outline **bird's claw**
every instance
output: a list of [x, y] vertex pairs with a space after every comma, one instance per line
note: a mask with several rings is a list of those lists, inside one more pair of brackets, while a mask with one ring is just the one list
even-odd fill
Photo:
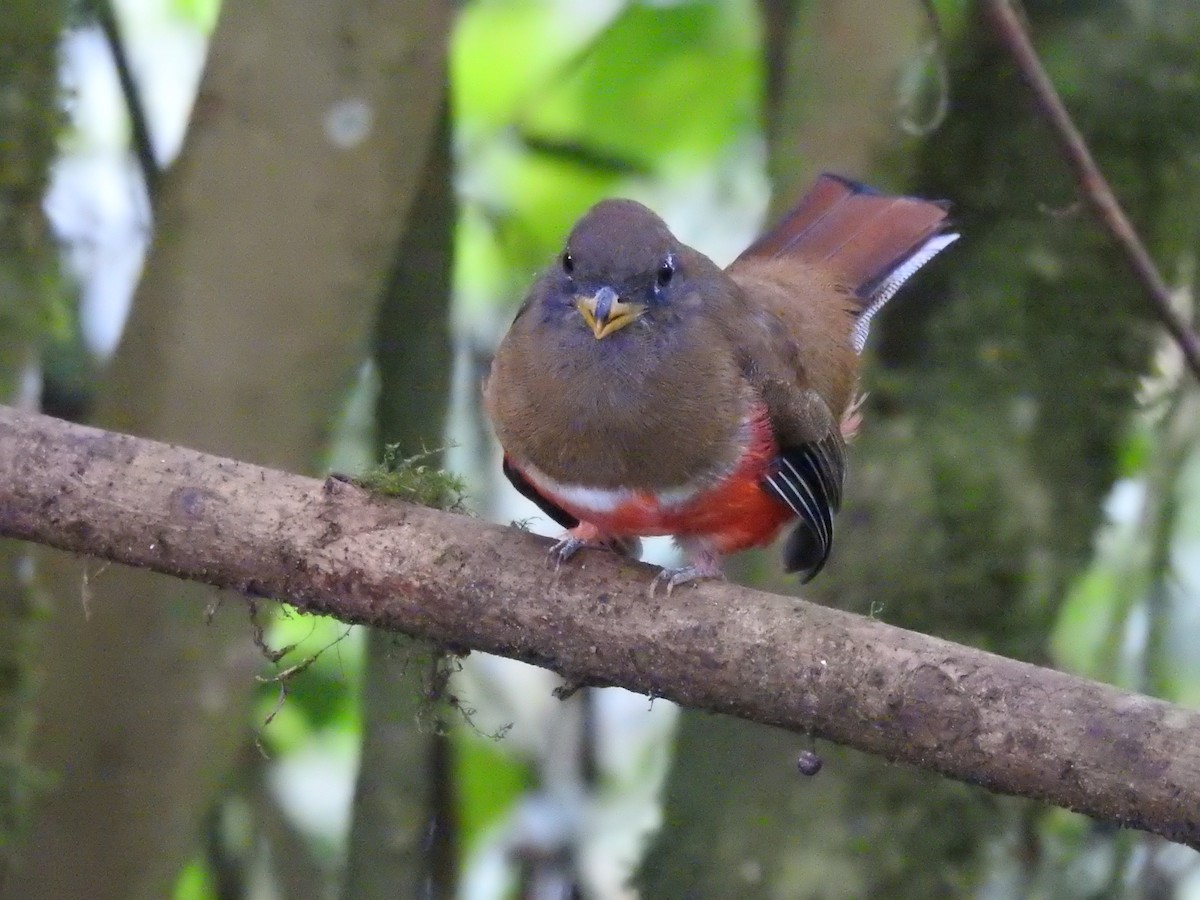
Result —
[[640, 539], [635, 536], [610, 536], [585, 523], [570, 530], [549, 549], [548, 557], [553, 563], [555, 572], [582, 548], [593, 548], [605, 550], [636, 560], [640, 554], [641, 546]]
[[662, 569], [651, 582], [647, 592], [650, 597], [656, 596], [659, 588], [665, 585], [665, 593], [670, 597], [675, 587], [702, 580], [723, 580], [725, 576], [718, 562], [714, 559], [706, 558], [686, 566], [666, 568]]
[[552, 562], [556, 573], [563, 563], [567, 561], [577, 552], [585, 546], [589, 546], [589, 542], [583, 539], [572, 536], [568, 534], [555, 543], [548, 552], [548, 559]]
[[677, 586], [703, 580], [723, 580], [724, 576], [720, 555], [710, 546], [699, 542], [684, 545], [691, 559], [690, 564], [682, 567], [670, 567], [662, 569], [649, 586], [648, 595], [654, 598], [660, 586], [665, 585], [667, 596], [671, 595]]

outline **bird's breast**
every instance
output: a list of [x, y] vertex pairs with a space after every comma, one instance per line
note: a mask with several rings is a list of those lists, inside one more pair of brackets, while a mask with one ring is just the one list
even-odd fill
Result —
[[619, 490], [629, 488], [658, 492], [684, 490], [729, 468], [738, 457], [740, 426], [754, 400], [731, 348], [722, 344], [720, 333], [703, 319], [655, 326], [640, 321], [599, 341], [582, 328], [511, 329], [498, 350], [487, 389], [488, 409], [502, 447], [524, 468], [529, 466], [559, 485]]

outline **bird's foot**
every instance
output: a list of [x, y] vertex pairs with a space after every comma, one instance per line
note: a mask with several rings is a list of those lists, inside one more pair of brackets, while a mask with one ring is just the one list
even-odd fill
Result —
[[595, 548], [607, 550], [635, 560], [640, 555], [641, 543], [637, 537], [618, 537], [606, 534], [590, 523], [583, 522], [574, 528], [568, 530], [564, 536], [550, 548], [548, 556], [556, 571], [580, 550], [586, 548]]
[[553, 545], [548, 552], [548, 561], [552, 563], [556, 571], [579, 550], [588, 545], [588, 540], [573, 536], [573, 528]]
[[648, 589], [649, 596], [654, 597], [661, 586], [665, 585], [666, 595], [671, 595], [675, 587], [701, 580], [723, 580], [725, 577], [719, 555], [710, 550], [693, 551], [691, 564], [681, 567], [664, 568], [652, 581]]

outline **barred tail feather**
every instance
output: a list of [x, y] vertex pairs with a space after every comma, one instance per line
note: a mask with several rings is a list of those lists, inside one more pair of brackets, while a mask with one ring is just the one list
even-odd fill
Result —
[[783, 448], [764, 476], [761, 484], [766, 492], [786, 505], [799, 520], [788, 540], [784, 550], [785, 571], [802, 573], [805, 583], [819, 573], [829, 558], [834, 537], [833, 514], [840, 508], [845, 470], [844, 443], [839, 432], [835, 431], [820, 441], [793, 448]]
[[913, 252], [897, 267], [890, 272], [872, 289], [852, 331], [851, 342], [856, 352], [861, 353], [864, 348], [872, 318], [899, 290], [907, 280], [934, 257], [960, 237], [958, 233], [949, 232], [938, 234], [928, 239]]

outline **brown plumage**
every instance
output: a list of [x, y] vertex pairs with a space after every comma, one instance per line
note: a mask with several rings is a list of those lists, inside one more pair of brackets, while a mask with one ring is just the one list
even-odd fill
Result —
[[668, 586], [719, 573], [719, 555], [767, 541], [789, 520], [800, 519], [784, 556], [789, 569], [815, 575], [828, 556], [844, 473], [842, 423], [856, 395], [858, 360], [869, 319], [914, 270], [956, 237], [943, 234], [946, 207], [926, 201], [882, 195], [827, 174], [778, 225], [749, 247], [726, 271], [678, 241], [654, 213], [631, 200], [604, 201], [588, 212], [573, 228], [563, 254], [536, 282], [496, 354], [484, 397], [514, 484], [556, 520], [578, 532], [558, 547], [562, 559], [586, 543], [658, 533], [673, 533], [693, 555], [693, 566], [667, 574]]

